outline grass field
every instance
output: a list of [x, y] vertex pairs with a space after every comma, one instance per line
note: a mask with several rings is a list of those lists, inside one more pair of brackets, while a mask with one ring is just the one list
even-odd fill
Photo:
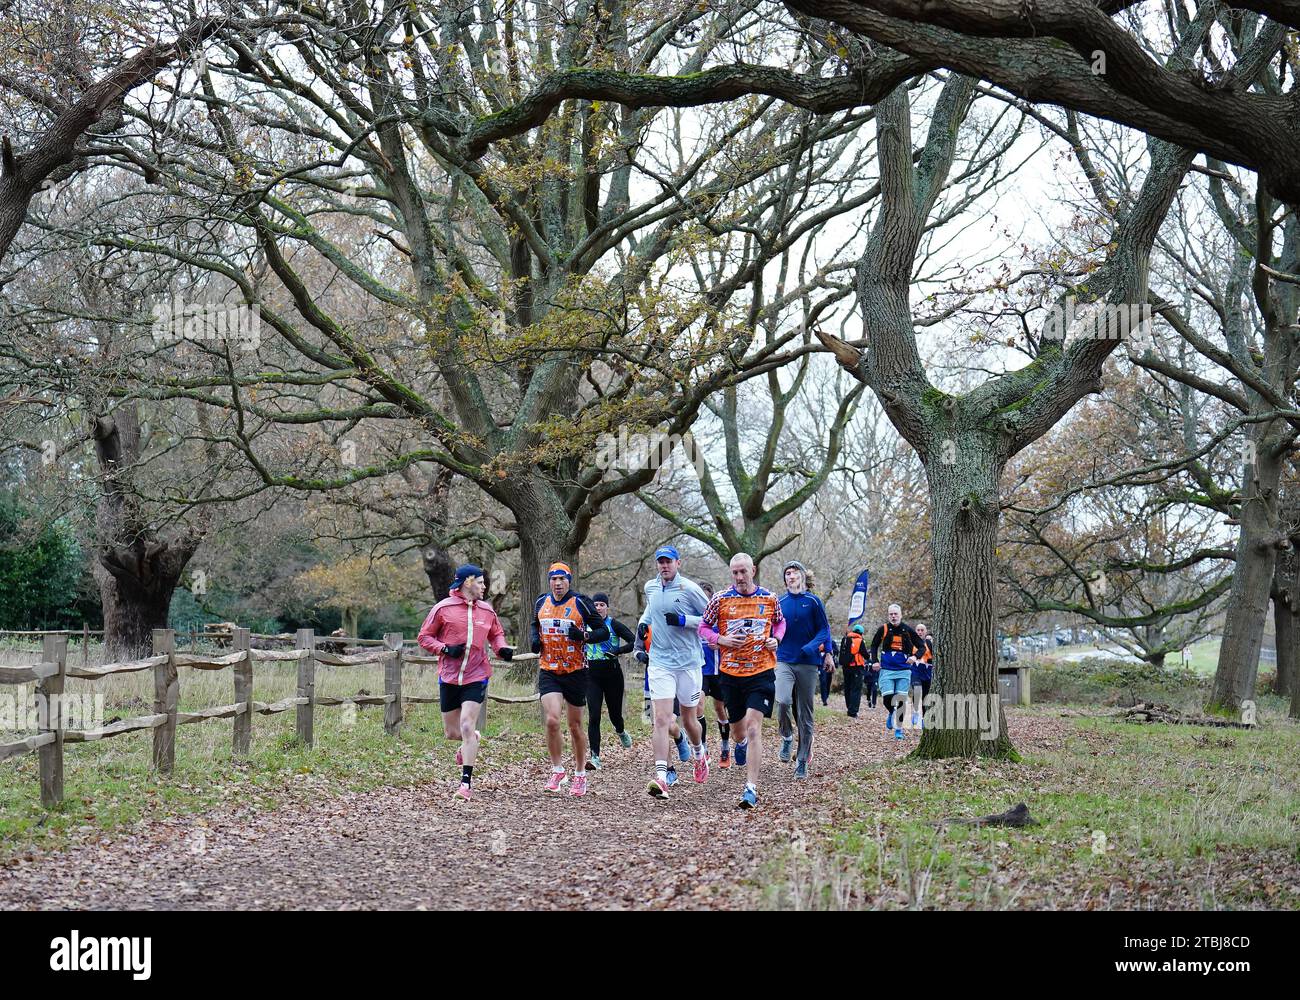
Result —
[[[808, 815], [791, 814], [792, 840], [776, 844], [756, 890], [767, 906], [786, 908], [1247, 907], [1300, 908], [1300, 730], [1279, 699], [1261, 698], [1261, 726], [1252, 730], [1132, 724], [1094, 717], [1102, 696], [1160, 697], [1177, 707], [1196, 708], [1205, 678], [1178, 671], [1157, 677], [1115, 665], [1066, 666], [1051, 683], [1087, 697], [1012, 709], [1022, 763], [979, 761], [900, 762], [857, 769]], [[443, 736], [436, 705], [409, 706], [400, 736], [384, 734], [381, 709], [317, 708], [315, 748], [295, 744], [293, 712], [253, 718], [253, 751], [247, 760], [232, 759], [229, 719], [178, 728], [175, 775], [161, 780], [151, 769], [151, 736], [148, 731], [66, 748], [66, 802], [48, 814], [39, 804], [36, 755], [0, 763], [0, 861], [98, 839], [143, 820], [198, 814], [229, 804], [258, 811], [356, 790], [453, 779], [452, 746]], [[538, 706], [490, 703], [481, 763], [484, 768], [544, 759]], [[152, 678], [134, 673], [94, 683], [70, 679], [69, 690], [103, 692], [108, 717], [147, 714], [152, 702]], [[181, 669], [181, 709], [208, 707], [233, 701], [232, 674]], [[317, 693], [336, 696], [383, 690], [381, 667], [318, 668]], [[292, 665], [265, 663], [255, 669], [255, 698], [267, 702], [292, 695], [296, 682]], [[1000, 812], [1022, 801], [1041, 825], [1020, 829], [959, 825], [950, 821]], [[404, 672], [404, 694], [435, 694], [436, 675], [413, 667]], [[628, 730], [642, 737], [639, 685], [628, 683]], [[830, 709], [817, 708], [818, 726], [854, 731], [834, 700]], [[857, 739], [883, 739], [873, 716]], [[0, 663], [31, 662], [32, 654], [8, 651]], [[492, 689], [502, 695], [523, 695], [497, 676]]]
[[[238, 801], [257, 809], [274, 808], [278, 801], [320, 793], [416, 783], [444, 773], [450, 779], [452, 744], [444, 738], [437, 704], [405, 705], [405, 725], [397, 738], [383, 732], [383, 707], [316, 707], [313, 748], [306, 749], [295, 742], [293, 711], [253, 718], [251, 755], [244, 761], [231, 756], [232, 720], [216, 720], [178, 727], [174, 775], [161, 781], [152, 768], [152, 733], [144, 731], [64, 747], [65, 802], [48, 814], [39, 802], [38, 759], [35, 753], [0, 763], [0, 860], [38, 848], [53, 849], [65, 844], [70, 834], [85, 835], [121, 828], [146, 817], [203, 811], [217, 804]], [[538, 705], [490, 703], [482, 757], [485, 765], [538, 756], [541, 727]], [[69, 678], [67, 693], [103, 693], [106, 719], [151, 713], [154, 685], [149, 671], [91, 681]], [[180, 672], [180, 709], [186, 711], [234, 702], [232, 671], [202, 671], [181, 667]], [[382, 666], [317, 667], [316, 695], [341, 696], [383, 692]], [[262, 662], [254, 667], [254, 699], [270, 702], [296, 694], [296, 667], [291, 663]], [[431, 668], [405, 668], [403, 693], [408, 696], [436, 696], [438, 680]], [[33, 662], [40, 657], [29, 649], [0, 649], [0, 665]], [[493, 694], [518, 697], [529, 692], [513, 689], [499, 677], [493, 680]], [[0, 694], [31, 698], [33, 687], [0, 689]], [[636, 710], [627, 721], [635, 733], [642, 724]], [[0, 741], [27, 734], [0, 731]], [[69, 659], [80, 664], [79, 652]]]
[[[1188, 668], [1199, 675], [1212, 677], [1217, 667], [1220, 643], [1219, 638], [1207, 638], [1191, 645], [1188, 649]], [[1091, 643], [1052, 648], [1042, 658], [1051, 662], [1059, 662], [1069, 656], [1085, 657], [1097, 651], [1097, 647]], [[1176, 654], [1170, 656], [1166, 661], [1169, 667], [1173, 668], [1181, 666], [1181, 662]], [[1273, 668], [1273, 664], [1261, 660], [1261, 672], [1270, 672]]]
[[[1022, 764], [981, 761], [905, 762], [861, 773], [844, 786], [843, 806], [820, 842], [795, 845], [769, 872], [768, 906], [799, 909], [1084, 907], [1300, 908], [1300, 777], [1293, 763], [1300, 757], [1300, 726], [1273, 713], [1254, 731], [1123, 723], [1099, 718], [1069, 718], [1066, 738], [1019, 739]], [[943, 822], [1000, 813], [1022, 801], [1040, 825], [1021, 829]], [[1031, 724], [1060, 718], [1059, 706], [1014, 710]]]
[[[1220, 644], [1220, 639], [1206, 639], [1192, 645], [1188, 650], [1188, 666], [1193, 671], [1208, 677], [1213, 677], [1217, 666]], [[1267, 669], [1268, 665], [1261, 662], [1261, 669]]]

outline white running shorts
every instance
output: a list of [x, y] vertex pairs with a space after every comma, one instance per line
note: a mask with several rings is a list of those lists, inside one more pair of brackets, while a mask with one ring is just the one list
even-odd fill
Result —
[[701, 666], [683, 669], [676, 669], [657, 667], [652, 660], [647, 671], [651, 700], [677, 699], [682, 708], [697, 706], [702, 696], [703, 677]]

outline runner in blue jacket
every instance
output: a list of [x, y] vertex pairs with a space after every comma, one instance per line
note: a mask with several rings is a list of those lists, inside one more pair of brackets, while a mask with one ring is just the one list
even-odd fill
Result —
[[783, 569], [787, 593], [780, 598], [781, 612], [788, 625], [777, 649], [775, 698], [778, 712], [778, 725], [782, 738], [779, 759], [784, 762], [790, 761], [794, 733], [791, 708], [798, 728], [795, 779], [807, 778], [813, 742], [813, 725], [816, 686], [819, 672], [834, 665], [833, 646], [828, 618], [822, 600], [806, 590], [807, 571], [801, 562], [790, 560]]

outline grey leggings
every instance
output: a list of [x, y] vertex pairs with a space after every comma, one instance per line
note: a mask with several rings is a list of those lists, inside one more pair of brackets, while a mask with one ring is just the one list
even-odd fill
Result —
[[[813, 717], [819, 668], [817, 664], [795, 664], [778, 662], [776, 669], [776, 698], [778, 713], [778, 727], [783, 738], [791, 737], [797, 724], [799, 740], [796, 760], [802, 762], [808, 761], [813, 735]], [[792, 726], [791, 709], [794, 717]]]

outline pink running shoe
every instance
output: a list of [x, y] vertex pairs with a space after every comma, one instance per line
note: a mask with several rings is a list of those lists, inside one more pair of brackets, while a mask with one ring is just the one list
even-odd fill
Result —
[[694, 781], [697, 783], [703, 783], [707, 781], [710, 773], [710, 767], [707, 754], [705, 754], [694, 760]]
[[471, 801], [471, 790], [470, 785], [462, 782], [453, 797], [459, 800], [467, 801]]
[[575, 797], [585, 795], [587, 791], [587, 776], [585, 775], [576, 775], [573, 780], [570, 790], [570, 795]]
[[[463, 766], [464, 762], [461, 748], [458, 748], [455, 755], [455, 763], [459, 766]], [[475, 738], [481, 741], [481, 731], [475, 730]]]
[[557, 772], [553, 771], [547, 783], [544, 787], [544, 791], [558, 793], [562, 791], [562, 785], [566, 782], [566, 777], [563, 771]]
[[652, 797], [663, 799], [668, 798], [668, 785], [666, 781], [656, 776], [650, 780], [647, 786], [647, 790]]

